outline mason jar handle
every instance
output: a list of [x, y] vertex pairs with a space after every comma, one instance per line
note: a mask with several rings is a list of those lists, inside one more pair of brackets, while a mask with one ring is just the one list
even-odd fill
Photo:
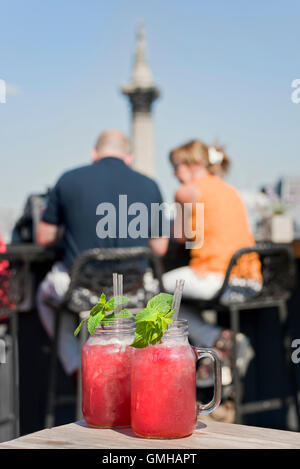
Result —
[[202, 413], [203, 414], [208, 414], [214, 411], [218, 407], [221, 400], [221, 361], [216, 351], [212, 349], [196, 347], [193, 347], [197, 357], [197, 361], [203, 358], [209, 358], [213, 361], [214, 381], [214, 392], [213, 399], [209, 403], [205, 404], [198, 404], [197, 411], [197, 416]]

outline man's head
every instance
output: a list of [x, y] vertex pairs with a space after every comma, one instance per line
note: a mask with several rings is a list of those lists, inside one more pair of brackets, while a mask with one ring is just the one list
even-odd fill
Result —
[[93, 161], [95, 162], [103, 158], [108, 157], [113, 157], [118, 158], [122, 160], [128, 165], [132, 164], [133, 156], [130, 150], [130, 143], [126, 135], [118, 130], [112, 129], [104, 132], [99, 136], [96, 142], [95, 146], [92, 151]]

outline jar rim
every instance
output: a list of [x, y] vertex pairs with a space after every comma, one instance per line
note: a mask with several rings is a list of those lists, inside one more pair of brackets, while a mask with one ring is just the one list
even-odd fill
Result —
[[113, 332], [113, 333], [117, 332], [121, 332], [132, 331], [135, 327], [135, 323], [132, 316], [129, 318], [112, 318], [101, 322], [99, 326], [98, 325], [96, 329], [94, 335]]
[[171, 337], [169, 336], [175, 337], [173, 336], [183, 335], [187, 335], [188, 333], [188, 320], [184, 319], [178, 319], [173, 321], [169, 326], [167, 330], [164, 334], [164, 336]]

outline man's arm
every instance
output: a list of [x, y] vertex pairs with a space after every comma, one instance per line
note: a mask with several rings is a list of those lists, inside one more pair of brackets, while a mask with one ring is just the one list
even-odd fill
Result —
[[37, 243], [43, 246], [49, 246], [53, 245], [57, 243], [59, 239], [59, 229], [57, 225], [50, 224], [43, 221], [42, 221], [38, 223], [37, 232]]
[[56, 244], [62, 238], [60, 229], [63, 225], [63, 219], [61, 205], [61, 185], [63, 181], [64, 175], [58, 181], [51, 191], [47, 198], [47, 202], [45, 210], [42, 215], [41, 220], [37, 227], [37, 231], [36, 235], [37, 243], [43, 246], [50, 246]]

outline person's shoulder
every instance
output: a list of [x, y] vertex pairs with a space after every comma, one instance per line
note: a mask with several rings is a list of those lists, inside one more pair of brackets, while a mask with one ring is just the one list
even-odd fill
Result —
[[131, 168], [129, 168], [130, 171], [133, 177], [142, 184], [145, 188], [149, 188], [151, 189], [156, 188], [154, 189], [160, 190], [156, 181], [150, 177], [139, 172]]
[[159, 186], [155, 180], [148, 176], [128, 167], [131, 175], [131, 183], [132, 189], [131, 191], [132, 195], [135, 191], [135, 195], [139, 194], [139, 195], [145, 203], [163, 203], [163, 197], [161, 192]]
[[190, 183], [185, 183], [180, 185], [180, 186], [177, 190], [175, 195], [175, 199], [177, 202], [184, 203], [189, 203], [196, 202], [199, 200], [201, 193], [199, 188], [196, 184], [195, 182], [188, 182]]
[[86, 164], [88, 165], [84, 165], [70, 169], [66, 171], [59, 177], [58, 182], [57, 184], [61, 186], [62, 185], [67, 184], [70, 182], [74, 182], [75, 179], [81, 179], [84, 174], [88, 174], [91, 170], [92, 169], [92, 165], [90, 164]]
[[239, 194], [238, 189], [233, 185], [227, 181], [224, 181], [226, 180], [220, 178], [222, 182], [222, 185], [227, 188], [227, 190], [231, 191], [233, 193]]
[[241, 195], [239, 191], [235, 186], [230, 183], [226, 181], [222, 180], [223, 182], [224, 187], [227, 189], [228, 193], [229, 193], [237, 200], [242, 203], [243, 203], [243, 201]]
[[206, 179], [205, 177], [204, 182], [209, 186], [211, 186], [217, 188], [219, 187], [219, 189], [224, 191], [235, 193], [233, 192], [237, 192], [237, 189], [230, 183], [220, 176], [215, 174], [210, 174]]

